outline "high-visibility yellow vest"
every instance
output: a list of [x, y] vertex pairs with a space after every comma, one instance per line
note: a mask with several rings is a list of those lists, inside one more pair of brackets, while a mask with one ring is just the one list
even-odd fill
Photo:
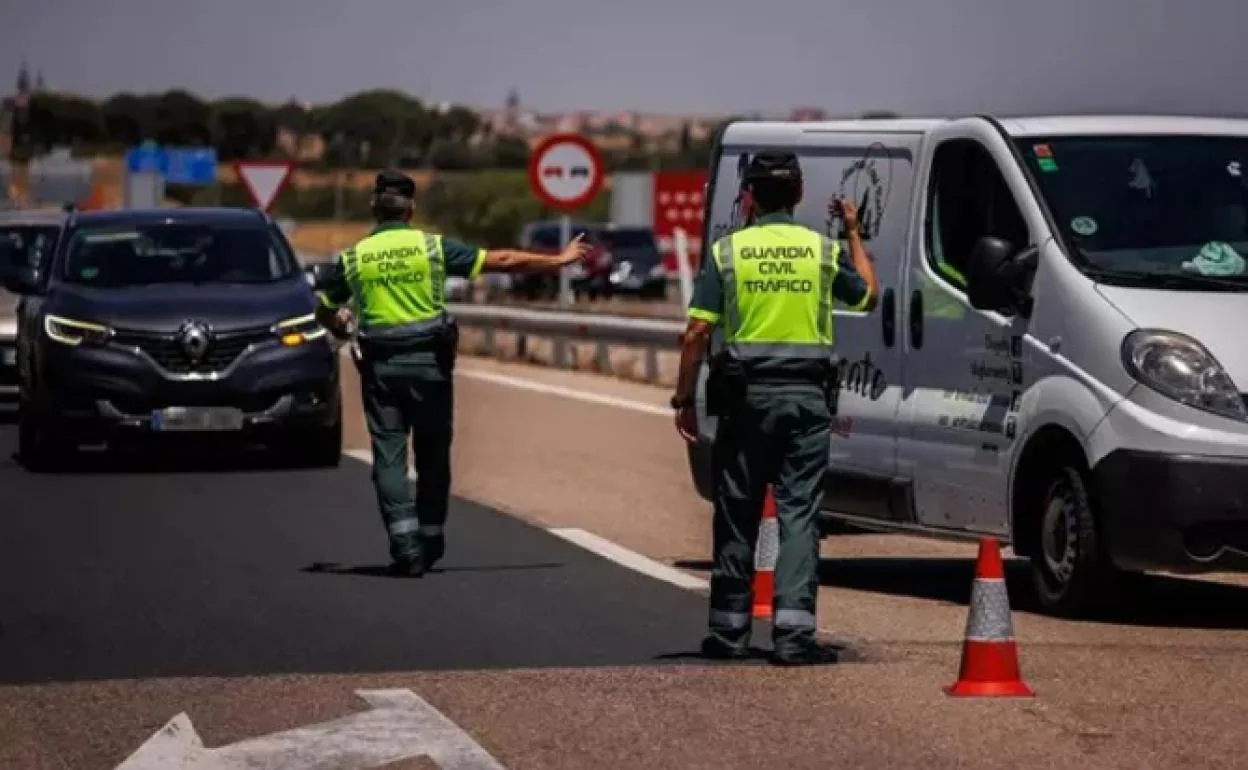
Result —
[[724, 342], [738, 358], [826, 358], [831, 356], [835, 340], [835, 321], [833, 313], [833, 284], [839, 268], [840, 244], [810, 229], [790, 222], [753, 226], [725, 236], [713, 245], [711, 253], [720, 274], [724, 293]]
[[406, 334], [436, 328], [444, 322], [446, 272], [440, 235], [403, 227], [382, 229], [368, 236], [341, 254], [343, 274], [351, 289], [360, 331], [364, 334], [394, 332]]

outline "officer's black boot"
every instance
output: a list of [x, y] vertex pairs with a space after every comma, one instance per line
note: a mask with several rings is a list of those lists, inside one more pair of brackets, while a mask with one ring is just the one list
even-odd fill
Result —
[[743, 644], [739, 645], [727, 643], [714, 635], [707, 635], [701, 643], [701, 653], [703, 657], [714, 660], [746, 660], [749, 656], [748, 645]]
[[771, 662], [776, 665], [785, 666], [822, 665], [837, 664], [840, 660], [840, 648], [811, 639], [787, 649], [778, 649], [772, 654]]
[[397, 559], [392, 562], [390, 566], [390, 574], [399, 577], [409, 577], [418, 578], [423, 577], [429, 567], [422, 555], [418, 554], [413, 557], [406, 557]]
[[436, 535], [434, 536], [421, 536], [420, 540], [423, 558], [427, 568], [431, 569], [445, 554], [445, 535]]

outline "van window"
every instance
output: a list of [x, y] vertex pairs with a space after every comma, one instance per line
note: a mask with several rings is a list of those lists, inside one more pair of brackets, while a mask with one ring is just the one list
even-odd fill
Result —
[[1157, 279], [1169, 285], [1184, 278], [1206, 281], [1186, 288], [1248, 289], [1248, 137], [1173, 136], [1109, 136], [1030, 138], [1016, 140], [1066, 243], [1089, 265], [1100, 272], [1142, 280]]
[[976, 140], [958, 139], [945, 142], [936, 149], [928, 195], [925, 241], [928, 260], [936, 273], [959, 289], [964, 289], [967, 260], [976, 242], [984, 236], [1000, 237], [1020, 248], [1029, 244], [1028, 230], [1020, 210], [1004, 178], [988, 150]]

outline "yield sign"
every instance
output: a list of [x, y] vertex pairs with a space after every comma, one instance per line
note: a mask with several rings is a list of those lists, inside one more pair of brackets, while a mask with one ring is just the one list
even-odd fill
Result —
[[334, 720], [246, 740], [213, 749], [207, 749], [185, 713], [177, 715], [115, 770], [348, 770], [367, 770], [418, 757], [428, 757], [442, 770], [504, 770], [503, 766], [458, 726], [409, 689], [356, 691], [371, 709]]
[[295, 165], [291, 162], [266, 162], [240, 161], [234, 163], [234, 168], [256, 207], [267, 212], [275, 199], [288, 180]]

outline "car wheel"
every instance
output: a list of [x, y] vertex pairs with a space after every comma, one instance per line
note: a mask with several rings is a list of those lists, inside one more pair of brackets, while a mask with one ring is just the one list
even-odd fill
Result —
[[63, 466], [71, 463], [76, 450], [76, 445], [60, 431], [54, 431], [44, 418], [30, 405], [24, 404], [19, 407], [18, 420], [18, 459], [28, 470], [38, 473], [52, 472]]
[[1057, 467], [1047, 487], [1039, 513], [1035, 520], [1038, 528], [1035, 551], [1030, 560], [1033, 585], [1042, 608], [1052, 614], [1067, 617], [1084, 616], [1100, 608], [1120, 581], [1122, 574], [1113, 567], [1099, 537], [1093, 507], [1090, 501], [1084, 474], [1076, 467], [1063, 464]]

